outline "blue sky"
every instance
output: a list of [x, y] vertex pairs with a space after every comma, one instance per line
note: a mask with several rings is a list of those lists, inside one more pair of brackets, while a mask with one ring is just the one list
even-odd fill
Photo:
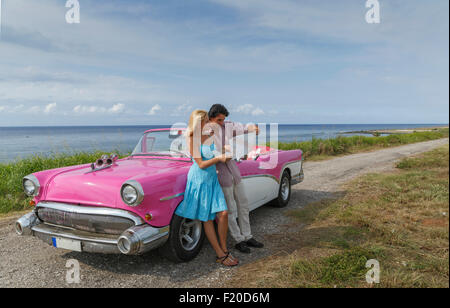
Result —
[[2, 0], [2, 22], [0, 46], [0, 126], [59, 125], [91, 125], [170, 124], [187, 121], [190, 112], [195, 109], [208, 109], [211, 104], [222, 103], [231, 111], [231, 119], [244, 122], [269, 122], [303, 124], [346, 123], [448, 123], [449, 111], [449, 4], [447, 0], [422, 1], [381, 0], [381, 24], [367, 24], [365, 0], [316, 1], [312, 0], [105, 0], [80, 0], [81, 24], [66, 24], [66, 0]]

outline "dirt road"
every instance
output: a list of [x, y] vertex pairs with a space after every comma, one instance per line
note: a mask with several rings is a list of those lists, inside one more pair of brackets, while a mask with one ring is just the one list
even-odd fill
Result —
[[[175, 264], [162, 258], [155, 252], [135, 257], [87, 254], [58, 250], [34, 238], [17, 236], [13, 230], [14, 218], [0, 219], [0, 287], [171, 287], [220, 287], [238, 268], [228, 269], [214, 263], [214, 253], [207, 242], [198, 257], [189, 263]], [[331, 197], [340, 189], [341, 184], [359, 175], [370, 172], [379, 172], [393, 168], [394, 162], [404, 157], [424, 152], [448, 143], [448, 139], [441, 139], [371, 152], [345, 156], [321, 162], [305, 162], [305, 181], [293, 187], [291, 202], [287, 208], [281, 209], [264, 206], [251, 213], [251, 220], [253, 232], [256, 238], [265, 242], [267, 246], [248, 255], [233, 252], [244, 264], [277, 253], [277, 245], [269, 240], [272, 235], [282, 236], [290, 220], [282, 213], [288, 210], [301, 207], [311, 202]], [[80, 265], [81, 279], [80, 284], [66, 284], [66, 262], [71, 259], [77, 259]]]

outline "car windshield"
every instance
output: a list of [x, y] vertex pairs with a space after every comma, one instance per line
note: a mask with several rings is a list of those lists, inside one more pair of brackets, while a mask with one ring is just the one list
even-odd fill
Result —
[[132, 156], [136, 155], [137, 156], [141, 155], [148, 156], [160, 156], [185, 157], [190, 157], [187, 150], [186, 143], [186, 139], [184, 134], [184, 130], [180, 129], [170, 129], [172, 130], [152, 131], [145, 133], [141, 139], [132, 153]]

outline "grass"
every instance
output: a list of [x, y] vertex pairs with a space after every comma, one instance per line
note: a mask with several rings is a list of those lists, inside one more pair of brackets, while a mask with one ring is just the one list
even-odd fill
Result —
[[[293, 218], [293, 225], [289, 228], [292, 234], [283, 234], [284, 242], [280, 244], [280, 238], [273, 241], [284, 254], [267, 258], [252, 264], [245, 265], [238, 270], [229, 286], [268, 287], [405, 287], [449, 287], [449, 148], [447, 146], [398, 162], [395, 172], [365, 175], [345, 185], [346, 193], [336, 199], [317, 202], [298, 210], [289, 211], [288, 215]], [[380, 263], [380, 284], [369, 285], [365, 278], [368, 269], [365, 263], [372, 258]]]
[[[105, 153], [98, 151], [96, 152], [80, 152], [71, 154], [55, 153], [53, 155], [43, 156], [34, 155], [28, 158], [19, 160], [6, 164], [0, 164], [0, 215], [14, 211], [22, 211], [29, 208], [28, 202], [32, 200], [23, 193], [22, 182], [23, 177], [29, 174], [44, 170], [53, 169], [67, 166], [80, 165], [94, 162]], [[118, 155], [122, 157], [129, 154], [122, 153]]]
[[444, 138], [449, 136], [449, 128], [442, 128], [424, 132], [416, 132], [408, 134], [394, 134], [386, 136], [373, 137], [361, 136], [344, 137], [340, 136], [336, 138], [328, 139], [313, 139], [310, 141], [286, 143], [279, 142], [277, 147], [281, 150], [303, 149], [305, 159], [312, 160], [323, 160], [334, 156], [348, 154], [365, 151], [419, 142]]

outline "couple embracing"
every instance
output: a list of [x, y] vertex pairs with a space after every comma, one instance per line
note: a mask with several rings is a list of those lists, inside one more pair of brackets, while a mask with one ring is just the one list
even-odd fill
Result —
[[[183, 201], [177, 209], [175, 213], [179, 216], [203, 222], [205, 234], [216, 253], [216, 262], [228, 266], [236, 266], [240, 261], [232, 255], [227, 247], [227, 239], [228, 229], [236, 242], [235, 248], [244, 253], [251, 253], [250, 247], [262, 248], [263, 244], [258, 242], [252, 237], [249, 219], [249, 210], [246, 196], [241, 179], [240, 172], [235, 160], [231, 160], [231, 155], [226, 153], [231, 139], [236, 135], [254, 132], [259, 133], [257, 125], [251, 125], [246, 128], [241, 124], [224, 121], [229, 113], [223, 105], [217, 104], [212, 106], [209, 112], [201, 110], [195, 110], [191, 115], [186, 133], [188, 149], [194, 162], [188, 173], [187, 183]], [[217, 235], [214, 225], [216, 219], [218, 226]]]

